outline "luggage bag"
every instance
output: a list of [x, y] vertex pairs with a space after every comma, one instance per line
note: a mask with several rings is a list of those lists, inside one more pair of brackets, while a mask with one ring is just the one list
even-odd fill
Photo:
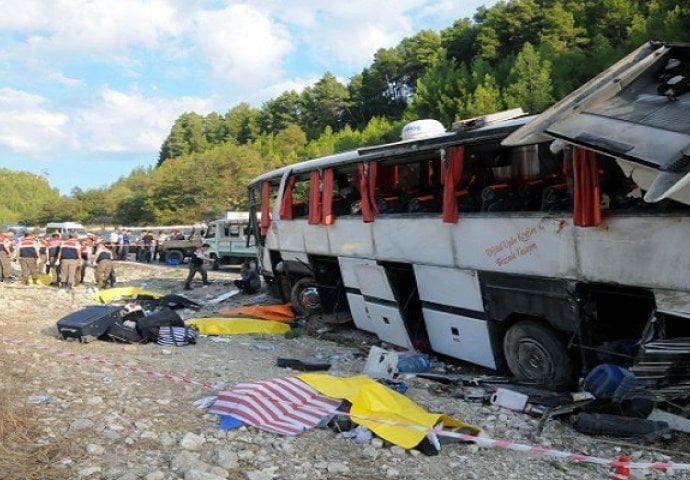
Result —
[[89, 306], [64, 317], [57, 322], [57, 328], [60, 336], [64, 339], [76, 339], [85, 343], [105, 335], [109, 327], [115, 324], [122, 316], [122, 306], [102, 306]]

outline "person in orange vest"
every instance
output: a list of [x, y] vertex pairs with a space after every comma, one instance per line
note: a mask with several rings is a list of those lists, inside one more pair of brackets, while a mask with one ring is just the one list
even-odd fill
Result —
[[95, 269], [94, 276], [99, 288], [107, 288], [109, 284], [112, 288], [114, 284], [115, 275], [113, 263], [113, 256], [112, 252], [105, 244], [104, 240], [98, 240], [97, 247], [93, 256], [95, 265]]
[[30, 233], [26, 233], [23, 238], [18, 242], [17, 257], [20, 265], [21, 271], [20, 279], [25, 285], [29, 285], [32, 280], [34, 284], [38, 277], [38, 264], [40, 245], [38, 241], [34, 235]]
[[61, 244], [58, 255], [57, 262], [60, 266], [61, 286], [73, 289], [76, 283], [76, 279], [77, 269], [81, 262], [81, 246], [77, 239], [75, 234], [70, 234], [67, 240], [63, 241]]
[[60, 281], [60, 268], [57, 260], [60, 247], [62, 241], [60, 233], [54, 232], [51, 236], [48, 245], [48, 263], [46, 266], [46, 273], [50, 273], [52, 276], [51, 286], [58, 286]]
[[85, 273], [87, 266], [90, 262], [93, 251], [93, 247], [94, 241], [92, 236], [89, 236], [85, 239], [80, 240], [80, 255], [81, 261], [77, 277], [79, 280], [79, 284], [84, 284]]
[[12, 280], [12, 243], [11, 238], [6, 231], [5, 233], [0, 233], [0, 282], [8, 282]]

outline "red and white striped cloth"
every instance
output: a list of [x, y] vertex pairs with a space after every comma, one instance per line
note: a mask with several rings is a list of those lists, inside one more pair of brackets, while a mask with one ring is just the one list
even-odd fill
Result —
[[314, 427], [325, 417], [336, 410], [342, 401], [323, 396], [299, 379], [292, 377], [286, 377], [263, 381], [239, 384], [228, 390], [221, 391], [208, 412], [221, 415], [229, 414], [245, 423], [266, 431], [282, 435], [294, 436]]

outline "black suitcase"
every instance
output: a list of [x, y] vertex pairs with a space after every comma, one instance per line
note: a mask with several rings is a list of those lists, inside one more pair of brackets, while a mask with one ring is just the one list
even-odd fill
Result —
[[162, 310], [155, 311], [144, 317], [137, 319], [137, 328], [144, 339], [155, 342], [158, 338], [159, 334], [159, 328], [164, 327], [175, 326], [184, 327], [185, 323], [175, 311], [169, 308], [163, 308]]
[[85, 343], [105, 335], [109, 327], [115, 324], [122, 316], [122, 306], [98, 306], [90, 306], [75, 312], [64, 317], [57, 322], [57, 328], [60, 335], [63, 339], [77, 339]]

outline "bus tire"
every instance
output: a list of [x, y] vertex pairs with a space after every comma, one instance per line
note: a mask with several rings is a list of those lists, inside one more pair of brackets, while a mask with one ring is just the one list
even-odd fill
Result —
[[165, 257], [167, 262], [171, 263], [182, 264], [184, 259], [184, 255], [182, 251], [178, 250], [169, 250], [168, 252], [167, 250]]
[[503, 350], [508, 367], [513, 375], [521, 380], [541, 383], [558, 384], [571, 384], [574, 380], [575, 367], [571, 354], [567, 352], [567, 344], [556, 331], [546, 323], [530, 319], [517, 322], [508, 329], [503, 341]]
[[293, 284], [290, 294], [290, 299], [293, 309], [300, 316], [311, 314], [319, 310], [321, 306], [318, 294], [316, 281], [310, 277], [303, 277]]

